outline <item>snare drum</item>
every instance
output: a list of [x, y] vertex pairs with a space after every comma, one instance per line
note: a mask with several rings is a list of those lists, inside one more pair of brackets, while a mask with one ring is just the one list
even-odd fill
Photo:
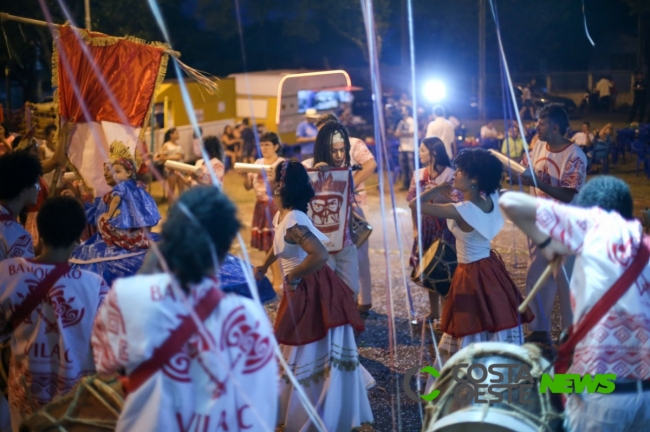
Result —
[[83, 378], [72, 390], [61, 397], [54, 400], [23, 421], [20, 428], [21, 432], [85, 432], [106, 430], [113, 431], [124, 405], [125, 393], [121, 383], [116, 376], [107, 377], [98, 375], [91, 375]]
[[[483, 342], [473, 344], [456, 353], [444, 366], [434, 386], [440, 392], [434, 401], [428, 403], [423, 431], [428, 432], [438, 431], [451, 432], [469, 431], [498, 432], [514, 431], [519, 432], [533, 432], [542, 431], [553, 432], [562, 430], [563, 417], [561, 400], [556, 396], [548, 393], [540, 394], [539, 389], [542, 374], [551, 371], [549, 363], [543, 358], [539, 349], [533, 345], [520, 346], [497, 342]], [[459, 367], [454, 374], [455, 366], [462, 364], [478, 364], [483, 365], [487, 371], [492, 366], [494, 370], [505, 375], [501, 384], [518, 384], [526, 381], [515, 379], [521, 365], [527, 365], [533, 380], [532, 390], [526, 392], [525, 402], [520, 401], [520, 388], [505, 389], [503, 388], [491, 390], [500, 393], [503, 400], [499, 402], [498, 397], [483, 389], [478, 397], [480, 401], [486, 401], [490, 403], [478, 403], [475, 397], [467, 398], [468, 392], [474, 392], [455, 380], [454, 375], [461, 380], [467, 379], [468, 367]], [[483, 369], [479, 367], [472, 367], [471, 376], [480, 382]], [[483, 384], [490, 384], [490, 380], [494, 378], [493, 384], [499, 378], [492, 372]], [[508, 390], [512, 394], [508, 402]], [[455, 399], [455, 390], [459, 396]], [[506, 364], [510, 366], [493, 366]]]

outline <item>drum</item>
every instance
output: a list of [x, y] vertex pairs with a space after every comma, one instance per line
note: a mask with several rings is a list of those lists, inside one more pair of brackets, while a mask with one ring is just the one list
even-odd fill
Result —
[[116, 376], [107, 377], [98, 375], [91, 375], [85, 377], [69, 392], [53, 401], [23, 421], [20, 428], [21, 432], [83, 432], [107, 430], [111, 431], [115, 429], [118, 418], [123, 408], [125, 393], [121, 383]]
[[457, 266], [457, 256], [455, 246], [440, 238], [434, 241], [426, 252], [422, 256], [422, 260], [421, 264], [414, 267], [411, 273], [411, 280], [418, 285], [428, 289], [437, 291], [442, 297], [446, 297], [449, 291], [454, 272]]
[[[498, 342], [483, 342], [473, 344], [456, 353], [444, 366], [433, 388], [440, 391], [436, 398], [427, 405], [423, 431], [457, 432], [462, 431], [503, 432], [509, 431], [524, 432], [533, 432], [542, 431], [553, 432], [562, 430], [563, 417], [561, 400], [558, 395], [548, 393], [540, 394], [539, 389], [542, 373], [552, 373], [550, 365], [541, 355], [541, 351], [534, 345], [519, 346]], [[484, 388], [477, 391], [470, 386], [484, 378], [489, 389]], [[521, 375], [529, 370], [530, 375]], [[458, 366], [464, 364], [476, 366]]]

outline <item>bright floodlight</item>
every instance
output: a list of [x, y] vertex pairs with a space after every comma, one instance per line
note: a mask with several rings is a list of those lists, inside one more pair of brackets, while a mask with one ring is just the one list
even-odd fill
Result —
[[444, 99], [446, 95], [446, 90], [445, 86], [441, 81], [437, 80], [432, 80], [425, 83], [424, 88], [424, 95], [426, 99], [430, 102], [436, 102], [440, 101]]

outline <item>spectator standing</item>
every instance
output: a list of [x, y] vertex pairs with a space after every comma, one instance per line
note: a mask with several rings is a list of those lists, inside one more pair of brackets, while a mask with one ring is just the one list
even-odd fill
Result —
[[629, 122], [632, 123], [638, 111], [638, 123], [642, 122], [644, 117], [647, 103], [647, 96], [645, 79], [643, 73], [638, 72], [636, 76], [633, 86], [634, 98], [629, 118]]
[[602, 111], [609, 111], [611, 99], [611, 94], [612, 84], [607, 77], [603, 76], [596, 85], [596, 89], [599, 94], [599, 104]]
[[305, 120], [300, 123], [297, 127], [296, 134], [296, 143], [300, 145], [300, 154], [303, 160], [313, 156], [314, 145], [318, 130], [315, 124], [319, 117], [317, 110], [313, 108], [308, 108], [305, 113]]
[[427, 126], [426, 138], [433, 137], [437, 137], [441, 139], [445, 146], [449, 158], [452, 159], [456, 153], [455, 133], [455, 129], [452, 123], [445, 118], [445, 112], [443, 107], [439, 105], [433, 106], [433, 114], [434, 120]]
[[241, 125], [240, 132], [242, 143], [242, 162], [247, 163], [253, 163], [257, 154], [256, 144], [255, 139], [255, 134], [253, 130], [250, 125], [250, 121], [248, 118], [244, 118]]
[[523, 150], [523, 140], [520, 134], [517, 126], [512, 126], [509, 130], [509, 134], [508, 138], [504, 141], [501, 149], [501, 153], [516, 161], [520, 161], [522, 156]]
[[399, 140], [399, 158], [403, 179], [403, 186], [402, 190], [408, 190], [412, 174], [414, 171], [414, 139], [415, 127], [414, 120], [412, 116], [412, 111], [411, 106], [403, 105], [401, 109], [402, 113], [402, 119], [398, 124], [394, 134]]

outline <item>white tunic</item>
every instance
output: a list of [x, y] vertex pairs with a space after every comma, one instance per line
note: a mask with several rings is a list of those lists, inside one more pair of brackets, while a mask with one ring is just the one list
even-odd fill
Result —
[[[31, 401], [39, 408], [50, 402], [54, 397], [66, 393], [84, 376], [95, 372], [90, 342], [93, 321], [98, 307], [109, 289], [100, 276], [83, 270], [72, 269], [55, 283], [44, 300], [23, 323], [14, 330], [11, 336], [12, 357], [9, 378], [9, 400], [13, 430], [17, 431], [21, 420], [33, 413]], [[12, 318], [14, 310], [37, 283], [41, 280], [54, 268], [53, 264], [36, 263], [21, 257], [0, 262], [0, 328], [4, 328]], [[30, 395], [25, 391], [30, 388]]]
[[[30, 258], [34, 256], [33, 244], [31, 235], [15, 220], [0, 221], [0, 261], [10, 258], [15, 258], [19, 257]], [[0, 205], [0, 215], [11, 216], [11, 213], [4, 207]]]
[[[274, 430], [277, 416], [277, 362], [273, 352], [274, 338], [268, 318], [261, 307], [249, 299], [233, 294], [226, 294], [215, 310], [203, 323], [210, 340], [195, 333], [180, 352], [169, 361], [136, 391], [128, 396], [115, 431], [185, 431], [248, 430], [255, 431]], [[117, 280], [98, 314], [92, 340], [97, 370], [106, 374], [123, 370], [129, 375], [143, 362], [151, 358], [154, 349], [161, 345], [189, 312], [182, 292], [172, 289], [170, 275], [162, 274], [140, 275]], [[206, 277], [200, 284], [192, 286], [188, 302], [194, 306], [216, 282]]]
[[[583, 209], [554, 203], [549, 200], [538, 200], [536, 225], [543, 232], [568, 247], [577, 256], [570, 285], [571, 303], [574, 324], [578, 322], [609, 289], [631, 263], [642, 238], [643, 228], [638, 220], [626, 221], [616, 212], [607, 212], [598, 208]], [[650, 336], [650, 264], [645, 269], [636, 281], [575, 348], [572, 365], [569, 372], [578, 374], [615, 373], [619, 379], [624, 378], [646, 381], [650, 379], [650, 347], [648, 343]]]

